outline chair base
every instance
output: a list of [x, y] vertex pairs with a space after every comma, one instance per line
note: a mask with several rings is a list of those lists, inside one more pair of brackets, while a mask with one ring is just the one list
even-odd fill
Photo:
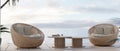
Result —
[[19, 47], [16, 49], [35, 49], [40, 47]]
[[106, 47], [110, 46], [112, 45], [93, 45], [95, 46]]

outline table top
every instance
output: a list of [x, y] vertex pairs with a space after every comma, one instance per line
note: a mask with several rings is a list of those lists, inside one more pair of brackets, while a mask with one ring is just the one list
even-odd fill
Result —
[[80, 37], [68, 36], [48, 36], [48, 38], [77, 38], [88, 39], [88, 37]]
[[88, 37], [71, 37], [73, 38], [77, 38], [88, 39]]
[[73, 38], [70, 36], [48, 36], [48, 38]]

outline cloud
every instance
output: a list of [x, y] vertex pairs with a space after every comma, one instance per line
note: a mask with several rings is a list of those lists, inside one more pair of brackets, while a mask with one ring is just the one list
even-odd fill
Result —
[[59, 7], [58, 0], [44, 0], [46, 4], [46, 6], [51, 7]]
[[85, 7], [80, 7], [75, 9], [77, 11], [90, 12], [91, 12], [104, 13], [120, 13], [120, 9], [107, 8], [97, 7], [91, 7], [83, 8]]
[[96, 24], [97, 23], [93, 21], [83, 20], [75, 21], [77, 20], [69, 20], [59, 23], [45, 23], [33, 24], [34, 25], [41, 28], [82, 28], [92, 26]]
[[108, 20], [110, 21], [109, 22], [120, 26], [120, 18], [112, 18]]
[[9, 24], [18, 22], [29, 23], [49, 23], [54, 22], [52, 23], [61, 22], [65, 19], [61, 16], [65, 15], [69, 15], [79, 13], [77, 12], [69, 11], [64, 9], [54, 8], [48, 7], [44, 7], [40, 9], [41, 8], [25, 8], [17, 7], [17, 9], [15, 8], [9, 9], [11, 8], [7, 9], [7, 8], [2, 10], [2, 23], [5, 24]]
[[118, 0], [99, 0], [95, 1], [97, 0], [93, 0], [88, 3], [87, 1], [84, 1], [84, 3], [72, 6], [72, 8], [71, 6], [72, 10], [81, 12], [85, 12], [96, 13], [120, 13], [120, 6], [119, 8], [120, 4], [120, 1]]
[[120, 18], [109, 18], [111, 19], [107, 19], [103, 21], [99, 21], [87, 20], [88, 19], [84, 20], [67, 20], [62, 22], [56, 23], [45, 23], [33, 24], [34, 25], [40, 28], [82, 28], [91, 27], [97, 24], [105, 23], [112, 24], [119, 26], [120, 26]]
[[103, 21], [99, 21], [99, 23], [106, 23], [113, 24], [119, 26], [120, 26], [120, 18], [118, 17], [112, 17], [114, 18], [110, 18]]
[[[98, 2], [93, 1], [96, 3], [90, 3], [92, 2], [88, 3], [87, 3], [84, 5], [80, 5], [74, 6], [73, 5], [72, 10], [82, 12], [82, 11], [85, 12], [91, 12], [104, 13], [120, 13], [120, 9], [119, 5], [120, 7], [120, 2], [114, 2], [116, 1], [112, 2], [112, 0], [109, 4], [108, 1], [102, 2], [104, 1]], [[119, 4], [116, 4], [117, 3]]]
[[[59, 0], [59, 3], [58, 0], [34, 0], [36, 1], [30, 0], [20, 0], [19, 4], [17, 4], [17, 7], [9, 8], [9, 7], [2, 9], [2, 19], [1, 17], [2, 23], [7, 24], [15, 23], [18, 22], [31, 23], [36, 24], [34, 23], [41, 25], [41, 27], [47, 27], [52, 28], [50, 27], [60, 28], [58, 27], [63, 28], [63, 27], [67, 28], [71, 28], [84, 27], [92, 25], [99, 23], [110, 22], [118, 24], [119, 23], [115, 18], [114, 22], [111, 18], [109, 21], [103, 21], [104, 19], [113, 17], [112, 16], [119, 16], [120, 10], [120, 4], [119, 0], [101, 0], [95, 1], [97, 0], [93, 0], [89, 2], [87, 1], [89, 0], [82, 0], [81, 2], [77, 2], [72, 0], [71, 1], [67, 0], [62, 0], [62, 2]], [[111, 13], [115, 13], [116, 14], [109, 14]], [[106, 14], [104, 16], [104, 13], [108, 13]], [[82, 20], [85, 18], [87, 20]], [[63, 8], [59, 8], [59, 6], [61, 7]], [[69, 21], [67, 20], [72, 19]], [[86, 23], [81, 23], [84, 22]], [[111, 16], [109, 15], [113, 15]], [[75, 7], [72, 7], [73, 6]], [[107, 17], [106, 16], [107, 14]], [[101, 18], [98, 18], [99, 17]], [[40, 23], [42, 24], [39, 24]]]

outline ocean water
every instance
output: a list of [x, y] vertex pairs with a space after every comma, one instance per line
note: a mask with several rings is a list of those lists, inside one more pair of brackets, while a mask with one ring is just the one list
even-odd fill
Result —
[[56, 29], [58, 28], [52, 29], [54, 28], [44, 29], [45, 28], [39, 30], [42, 30], [40, 31], [44, 31], [43, 32], [46, 36], [50, 36], [54, 34], [63, 34], [63, 36], [79, 36], [77, 37], [82, 36], [88, 36], [88, 30], [87, 29], [79, 28], [70, 28], [72, 29], [68, 28], [64, 29], [65, 28], [60, 28]]

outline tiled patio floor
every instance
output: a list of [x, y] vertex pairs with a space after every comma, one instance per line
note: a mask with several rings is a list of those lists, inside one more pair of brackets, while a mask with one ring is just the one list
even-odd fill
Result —
[[66, 48], [55, 48], [51, 47], [54, 45], [52, 45], [48, 43], [49, 44], [43, 43], [39, 48], [31, 49], [24, 49], [18, 48], [12, 43], [5, 43], [7, 44], [2, 44], [1, 47], [1, 51], [120, 51], [120, 44], [119, 43], [115, 43], [113, 46], [109, 47], [104, 47], [92, 46], [94, 45], [87, 43], [89, 44], [84, 44], [82, 48], [72, 48], [69, 46]]

